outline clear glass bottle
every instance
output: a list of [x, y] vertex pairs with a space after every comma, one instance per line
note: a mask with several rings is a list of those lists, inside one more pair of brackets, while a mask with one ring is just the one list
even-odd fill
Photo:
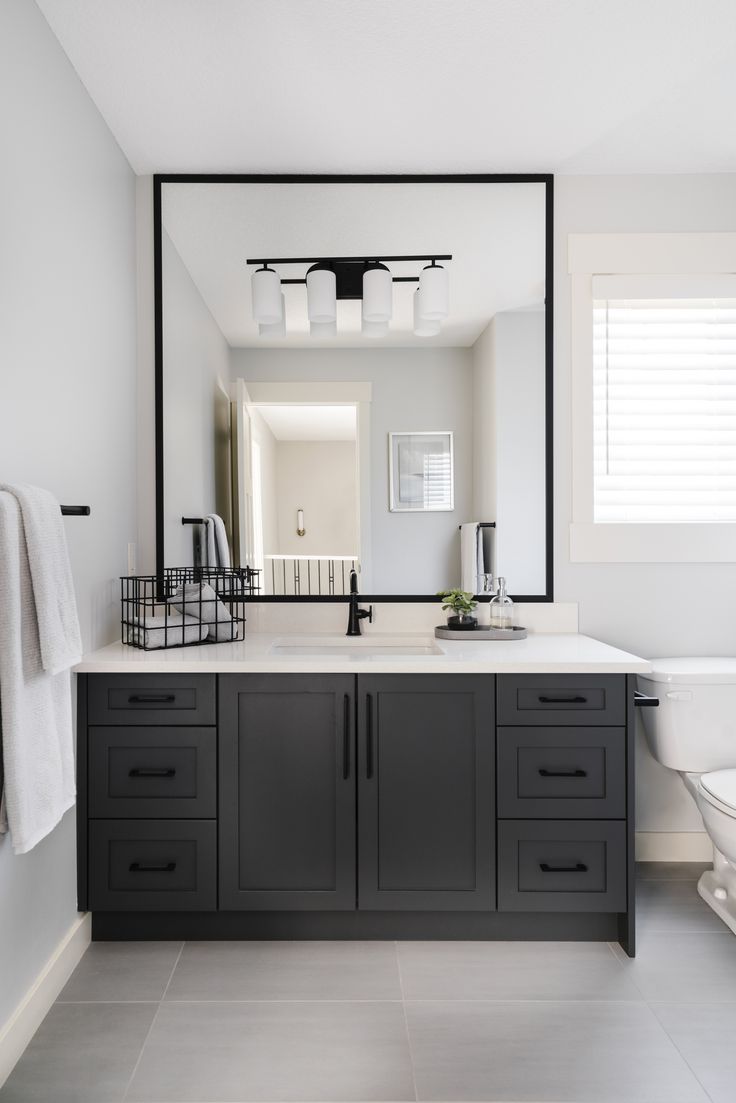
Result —
[[510, 629], [514, 626], [515, 612], [513, 601], [507, 594], [505, 578], [499, 576], [497, 580], [497, 591], [490, 603], [490, 627], [496, 629]]

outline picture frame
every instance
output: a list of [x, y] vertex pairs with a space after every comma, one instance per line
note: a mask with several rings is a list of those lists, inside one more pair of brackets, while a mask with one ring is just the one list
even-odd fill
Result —
[[433, 512], [454, 510], [454, 444], [452, 431], [418, 431], [414, 432], [389, 432], [389, 512]]

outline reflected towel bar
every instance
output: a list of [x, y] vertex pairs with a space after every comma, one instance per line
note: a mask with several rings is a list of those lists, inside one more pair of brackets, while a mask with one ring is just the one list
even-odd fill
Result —
[[88, 516], [91, 512], [90, 506], [86, 506], [78, 505], [74, 506], [70, 505], [60, 505], [61, 515], [68, 516]]

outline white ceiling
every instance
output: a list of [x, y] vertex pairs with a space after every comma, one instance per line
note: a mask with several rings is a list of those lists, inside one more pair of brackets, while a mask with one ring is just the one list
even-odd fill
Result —
[[728, 0], [311, 0], [36, 0], [136, 172], [492, 172], [623, 173], [736, 171], [736, 127], [732, 124], [736, 90], [736, 1]]
[[278, 441], [354, 441], [356, 437], [356, 406], [334, 405], [321, 406], [315, 405], [281, 405], [258, 405], [257, 408]]
[[[471, 346], [497, 311], [541, 306], [544, 296], [545, 232], [545, 185], [536, 183], [490, 184], [311, 184], [284, 185], [164, 183], [162, 197], [164, 227], [231, 347], [444, 346]], [[261, 339], [251, 314], [251, 269], [244, 264], [247, 258], [419, 255], [450, 253], [450, 312], [439, 337], [419, 338], [413, 336], [413, 283], [394, 283], [394, 314], [388, 336], [378, 340], [361, 337], [360, 301], [338, 301], [337, 337], [322, 339], [310, 338], [304, 285], [285, 285], [287, 337]], [[392, 274], [418, 276], [422, 263], [391, 263]], [[307, 266], [275, 266], [282, 278], [304, 278]]]

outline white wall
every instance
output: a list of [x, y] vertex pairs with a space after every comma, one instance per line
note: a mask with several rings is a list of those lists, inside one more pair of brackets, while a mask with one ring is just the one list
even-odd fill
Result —
[[[555, 597], [560, 601], [579, 601], [581, 631], [648, 657], [680, 654], [736, 654], [736, 564], [572, 564], [569, 555], [569, 527], [571, 513], [570, 386], [570, 286], [567, 271], [567, 235], [572, 232], [662, 232], [733, 231], [736, 227], [736, 175], [688, 176], [557, 177], [555, 185]], [[703, 830], [700, 817], [678, 778], [655, 763], [639, 740], [637, 826], [640, 832], [682, 832]], [[684, 597], [697, 591], [699, 616], [683, 617]]]
[[[458, 523], [470, 519], [472, 503], [472, 357], [469, 349], [415, 349], [231, 350], [232, 376], [257, 381], [347, 380], [373, 383], [370, 419], [371, 510], [372, 550], [371, 581], [361, 578], [361, 589], [367, 593], [431, 593], [450, 585], [459, 585], [459, 558]], [[450, 430], [455, 431], [455, 511], [409, 514], [388, 512], [388, 435], [389, 431]]]
[[[290, 555], [353, 555], [357, 557], [358, 542], [357, 521], [358, 492], [355, 443], [351, 441], [278, 441], [276, 449], [277, 476], [276, 503], [278, 515], [278, 546], [263, 550]], [[305, 512], [305, 536], [297, 535], [297, 511], [301, 507]]]
[[497, 313], [472, 347], [473, 379], [473, 431], [474, 435], [473, 482], [474, 518], [497, 521], [493, 535], [493, 574], [505, 576], [510, 594], [541, 594], [546, 589], [545, 440], [545, 317], [543, 311], [516, 311]]
[[227, 343], [165, 230], [163, 236], [163, 298], [165, 423], [164, 427], [165, 515], [165, 558], [168, 566], [192, 564], [193, 541], [201, 535], [199, 528], [181, 525], [182, 516], [204, 516], [212, 512], [225, 512], [219, 499], [216, 454], [221, 434], [218, 428], [223, 403], [229, 407], [229, 351]]
[[[0, 176], [0, 365], [2, 388], [0, 407], [0, 476], [3, 482], [29, 482], [48, 487], [63, 503], [91, 505], [91, 517], [65, 520], [85, 646], [89, 648], [113, 640], [119, 628], [118, 575], [125, 573], [127, 544], [136, 540], [135, 485], [136, 474], [135, 427], [136, 320], [135, 283], [135, 182], [131, 170], [35, 4], [22, 0], [5, 0], [0, 7], [0, 132], [3, 136], [3, 167]], [[16, 1007], [76, 917], [74, 811], [69, 812], [56, 830], [25, 857], [14, 856], [7, 836], [0, 838], [0, 1026]]]

